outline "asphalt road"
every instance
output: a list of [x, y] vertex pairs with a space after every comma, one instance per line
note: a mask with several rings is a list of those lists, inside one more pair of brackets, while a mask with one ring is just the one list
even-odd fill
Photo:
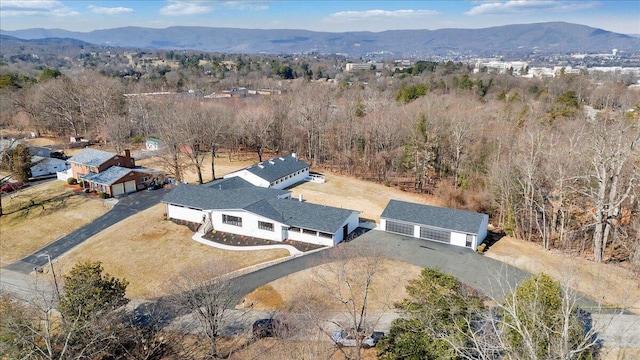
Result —
[[126, 195], [120, 198], [117, 204], [108, 212], [94, 221], [75, 231], [51, 243], [32, 254], [27, 256], [12, 264], [8, 265], [5, 269], [11, 271], [26, 274], [30, 273], [36, 267], [40, 267], [48, 263], [48, 256], [53, 260], [106, 228], [119, 222], [136, 213], [147, 209], [154, 205], [158, 204], [162, 198], [169, 190], [167, 189], [160, 189], [153, 191], [142, 191]]

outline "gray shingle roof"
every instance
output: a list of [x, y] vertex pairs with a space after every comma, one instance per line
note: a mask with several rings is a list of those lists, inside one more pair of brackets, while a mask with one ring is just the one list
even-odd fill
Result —
[[489, 215], [466, 211], [439, 207], [395, 200], [390, 200], [382, 214], [381, 218], [392, 220], [398, 220], [411, 223], [424, 225], [453, 230], [471, 234], [477, 234], [484, 219]]
[[69, 162], [93, 167], [97, 167], [101, 165], [110, 159], [117, 155], [117, 154], [95, 149], [88, 148], [67, 160]]
[[203, 210], [242, 209], [261, 216], [289, 225], [334, 234], [354, 211], [345, 209], [319, 205], [287, 199], [278, 199], [278, 197], [288, 193], [288, 191], [263, 188], [254, 186], [228, 189], [222, 188], [183, 184], [176, 187], [163, 198], [163, 202]]
[[285, 156], [273, 158], [245, 168], [246, 170], [267, 181], [272, 182], [303, 169], [304, 169], [310, 166], [303, 161], [291, 155], [287, 155]]
[[82, 179], [93, 182], [105, 185], [111, 185], [125, 176], [134, 170], [118, 166], [112, 166], [102, 172], [98, 173], [89, 173], [81, 177]]
[[339, 230], [343, 224], [354, 211], [354, 210], [345, 209], [315, 204], [288, 199], [269, 199], [265, 200], [279, 213], [282, 214], [283, 222], [288, 225], [329, 233], [334, 233]]
[[225, 190], [231, 189], [250, 188], [256, 187], [254, 185], [243, 179], [239, 177], [230, 177], [232, 178], [221, 179], [210, 182], [204, 185], [207, 187]]
[[288, 191], [257, 187], [253, 186], [245, 188], [220, 189], [216, 187], [202, 186], [183, 184], [175, 187], [172, 191], [165, 195], [162, 201], [166, 203], [180, 205], [202, 210], [209, 209], [242, 209], [263, 199], [268, 198], [275, 198], [289, 193]]

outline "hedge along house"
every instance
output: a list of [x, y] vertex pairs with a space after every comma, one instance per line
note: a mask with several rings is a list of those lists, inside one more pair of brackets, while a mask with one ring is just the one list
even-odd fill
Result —
[[265, 188], [284, 189], [295, 184], [306, 180], [309, 176], [309, 165], [298, 158], [294, 152], [289, 155], [283, 156], [270, 159], [229, 174], [224, 176], [225, 179], [235, 177], [239, 177], [256, 186]]
[[381, 216], [380, 226], [381, 230], [422, 239], [446, 243], [475, 250], [483, 242], [487, 235], [488, 215], [472, 212], [412, 203], [394, 200], [390, 200]]
[[283, 190], [257, 187], [240, 178], [230, 178], [216, 181], [208, 186], [199, 186], [183, 184], [176, 187], [162, 199], [167, 206], [167, 217], [175, 219], [201, 224], [200, 233], [213, 230], [277, 241], [283, 241], [287, 239], [325, 246], [333, 246], [345, 239], [359, 224], [359, 213], [356, 211], [307, 203], [291, 199], [291, 193]]

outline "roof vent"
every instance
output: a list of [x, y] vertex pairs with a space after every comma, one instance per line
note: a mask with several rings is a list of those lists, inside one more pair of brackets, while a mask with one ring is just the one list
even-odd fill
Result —
[[271, 160], [269, 160], [269, 163], [273, 165], [276, 163]]
[[282, 157], [279, 157], [279, 160], [284, 161], [286, 160]]
[[258, 164], [258, 166], [260, 169], [264, 169], [264, 166], [262, 164]]

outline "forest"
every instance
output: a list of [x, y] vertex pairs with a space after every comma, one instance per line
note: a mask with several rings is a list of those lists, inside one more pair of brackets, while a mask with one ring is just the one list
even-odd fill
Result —
[[[185, 162], [200, 174], [210, 171], [215, 179], [215, 158], [221, 154], [255, 153], [259, 161], [269, 156], [294, 151], [311, 163], [313, 170], [335, 172], [409, 191], [437, 195], [450, 207], [488, 213], [496, 231], [598, 262], [613, 262], [640, 267], [640, 203], [638, 193], [640, 150], [640, 88], [631, 86], [635, 79], [617, 74], [562, 74], [552, 78], [518, 78], [508, 74], [474, 73], [469, 65], [458, 63], [419, 62], [409, 69], [343, 72], [338, 58], [306, 57], [185, 55], [171, 52], [159, 54], [174, 65], [159, 66], [145, 65], [133, 71], [117, 63], [57, 69], [38, 67], [21, 68], [6, 64], [0, 67], [0, 121], [2, 128], [61, 138], [79, 135], [121, 151], [150, 137], [162, 139], [167, 172], [179, 182]], [[202, 96], [240, 87], [281, 90], [270, 95], [211, 99]], [[139, 95], [152, 92], [176, 93], [160, 96]]]

